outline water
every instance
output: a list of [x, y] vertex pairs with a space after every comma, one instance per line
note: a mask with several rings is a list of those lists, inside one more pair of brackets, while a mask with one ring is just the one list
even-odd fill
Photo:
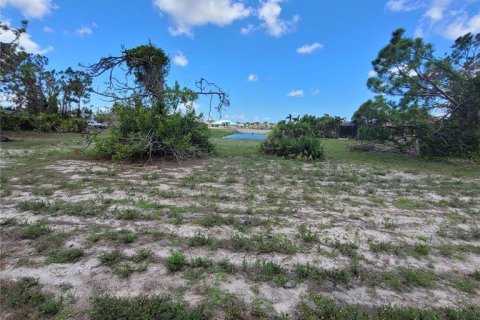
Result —
[[265, 140], [267, 136], [268, 135], [263, 134], [249, 133], [238, 133], [230, 135], [224, 137], [224, 138], [231, 139], [246, 139], [261, 140]]

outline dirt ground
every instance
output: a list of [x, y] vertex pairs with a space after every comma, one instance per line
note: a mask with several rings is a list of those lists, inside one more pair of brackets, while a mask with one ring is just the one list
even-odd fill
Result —
[[[249, 306], [255, 306], [294, 318], [298, 317], [297, 306], [310, 293], [321, 294], [341, 304], [357, 304], [365, 306], [460, 307], [480, 304], [480, 182], [478, 178], [380, 168], [369, 164], [338, 163], [331, 161], [312, 163], [263, 157], [217, 157], [179, 164], [163, 163], [153, 166], [70, 159], [59, 154], [68, 152], [68, 146], [37, 146], [2, 145], [1, 230], [0, 278], [11, 280], [27, 277], [38, 278], [48, 292], [72, 297], [73, 318], [85, 318], [92, 296], [105, 293], [120, 297], [144, 295], [170, 294], [192, 305], [204, 302], [213, 291], [232, 294]], [[82, 254], [62, 263], [54, 255], [76, 247]], [[172, 253], [181, 253], [186, 260], [174, 271], [170, 264]], [[114, 253], [115, 258], [106, 259], [108, 253]]]

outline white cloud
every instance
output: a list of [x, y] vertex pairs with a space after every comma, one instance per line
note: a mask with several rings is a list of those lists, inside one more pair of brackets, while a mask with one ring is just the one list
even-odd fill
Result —
[[245, 27], [243, 27], [240, 29], [240, 33], [244, 35], [247, 35], [254, 31], [257, 28], [254, 25], [250, 24]]
[[54, 30], [48, 26], [44, 26], [42, 30], [46, 33], [54, 33]]
[[316, 95], [320, 94], [320, 89], [316, 88], [313, 88], [312, 91], [312, 95]]
[[287, 95], [287, 96], [292, 97], [303, 97], [304, 95], [304, 91], [302, 90], [294, 90], [290, 91]]
[[154, 5], [162, 12], [166, 14], [172, 19], [173, 25], [169, 27], [170, 33], [175, 36], [182, 35], [193, 36], [192, 29], [197, 26], [212, 24], [219, 26], [229, 25], [236, 20], [242, 19], [248, 17], [253, 10], [240, 1], [224, 0], [184, 0], [180, 1], [176, 0], [153, 0]]
[[368, 77], [371, 78], [369, 77], [373, 77], [377, 76], [377, 74], [374, 70], [370, 70], [368, 73]]
[[254, 82], [258, 81], [258, 76], [255, 74], [249, 74], [248, 78], [246, 79], [250, 82]]
[[280, 19], [280, 15], [282, 10], [280, 4], [284, 0], [267, 0], [260, 2], [260, 7], [258, 10], [258, 18], [263, 21], [263, 27], [265, 27], [270, 35], [277, 37], [279, 37], [293, 30], [300, 19], [299, 15], [295, 15], [291, 20], [284, 20]]
[[24, 16], [28, 18], [32, 18], [36, 19], [41, 18], [49, 13], [53, 9], [55, 9], [55, 5], [53, 4], [51, 0], [0, 0], [0, 8], [3, 8], [7, 6], [11, 6], [17, 8], [22, 14]]
[[425, 12], [424, 16], [429, 19], [433, 22], [441, 21], [444, 17], [444, 12], [448, 7], [451, 4], [452, 0], [433, 0], [431, 4], [427, 11]]
[[83, 25], [75, 30], [75, 34], [78, 36], [82, 37], [87, 35], [91, 35], [93, 33], [93, 29], [97, 27], [96, 23], [92, 23], [90, 26], [85, 26]]
[[318, 49], [323, 48], [323, 44], [321, 44], [317, 42], [314, 43], [309, 45], [305, 45], [296, 49], [297, 53], [302, 54], [309, 54], [313, 52]]
[[392, 11], [410, 11], [420, 9], [424, 11], [415, 30], [415, 37], [423, 37], [431, 32], [439, 34], [448, 39], [453, 40], [469, 32], [474, 33], [480, 32], [480, 9], [472, 7], [479, 1], [475, 0], [470, 1], [448, 0], [390, 0], [385, 7]]
[[177, 110], [182, 113], [186, 113], [185, 112], [194, 110], [197, 111], [200, 109], [200, 104], [199, 104], [196, 102], [190, 102], [186, 103], [180, 103]]
[[187, 66], [189, 62], [186, 56], [180, 51], [179, 51], [177, 55], [174, 56], [172, 60], [174, 64], [179, 66], [183, 67]]
[[389, 0], [386, 5], [386, 8], [392, 11], [397, 11], [395, 12], [404, 11], [412, 11], [422, 7], [423, 4], [422, 1], [416, 0]]
[[[19, 38], [19, 46], [23, 48], [26, 52], [34, 54], [39, 54], [44, 55], [54, 49], [51, 45], [46, 48], [41, 48], [37, 43], [33, 41], [29, 33], [22, 33]], [[0, 42], [13, 42], [16, 37], [14, 33], [10, 30], [4, 31], [2, 30], [0, 33]], [[10, 24], [7, 20], [2, 22], [8, 26], [10, 26]]]
[[450, 39], [454, 40], [461, 36], [462, 36], [469, 32], [475, 34], [480, 32], [480, 14], [478, 14], [469, 19], [470, 20], [464, 19], [459, 19], [454, 22], [450, 24], [446, 27], [445, 36]]

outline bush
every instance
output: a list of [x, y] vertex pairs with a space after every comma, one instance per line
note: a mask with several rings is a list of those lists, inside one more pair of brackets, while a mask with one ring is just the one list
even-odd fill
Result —
[[40, 113], [35, 115], [24, 112], [20, 112], [12, 114], [8, 114], [4, 111], [0, 111], [0, 130], [12, 130], [16, 131], [21, 130], [37, 130], [45, 132], [57, 132], [80, 133], [84, 131], [87, 127], [87, 121], [80, 118], [71, 118], [63, 119], [60, 114], [54, 113]]
[[4, 111], [0, 111], [0, 130], [32, 130], [35, 128], [34, 123], [34, 118], [31, 114], [23, 112], [12, 114], [8, 114]]
[[79, 133], [84, 132], [87, 128], [87, 121], [83, 119], [77, 118], [69, 118], [71, 119], [66, 119], [61, 122], [61, 124], [60, 128], [61, 132], [74, 133]]
[[49, 113], [40, 113], [35, 116], [34, 121], [34, 126], [37, 130], [45, 132], [59, 131], [60, 126], [62, 123], [62, 119], [60, 115], [59, 114]]
[[107, 133], [95, 138], [95, 147], [93, 151], [95, 155], [116, 160], [139, 159], [151, 160], [157, 158], [172, 156], [178, 159], [208, 155], [213, 151], [213, 146], [209, 141], [209, 133], [207, 125], [200, 122], [194, 111], [190, 111], [184, 114], [178, 112], [171, 114], [163, 114], [158, 108], [148, 108], [140, 104], [134, 105], [123, 105], [115, 103], [114, 110], [118, 117], [118, 125], [110, 128]]
[[437, 131], [423, 137], [420, 143], [421, 154], [432, 157], [456, 157], [463, 158], [480, 159], [480, 125], [477, 129], [472, 126], [469, 128], [465, 128], [466, 125], [457, 121], [451, 121], [445, 121], [442, 130]]
[[182, 269], [186, 262], [186, 258], [185, 257], [182, 253], [178, 252], [174, 252], [167, 258], [166, 262], [166, 266], [169, 271], [172, 272], [178, 271]]
[[273, 155], [290, 158], [298, 158], [310, 160], [324, 160], [324, 150], [321, 144], [320, 138], [313, 136], [309, 126], [307, 123], [290, 123], [280, 122], [260, 147], [264, 154]]

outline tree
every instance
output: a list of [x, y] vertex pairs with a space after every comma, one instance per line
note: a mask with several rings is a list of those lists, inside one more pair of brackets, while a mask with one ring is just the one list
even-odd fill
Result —
[[340, 128], [344, 119], [340, 117], [336, 116], [331, 116], [327, 114], [321, 117], [316, 117], [312, 115], [304, 115], [299, 121], [303, 123], [308, 123], [312, 131], [311, 133], [312, 135], [324, 138], [338, 138]]
[[78, 116], [81, 112], [82, 104], [88, 101], [92, 83], [90, 75], [83, 71], [76, 71], [70, 68], [60, 72], [53, 70], [47, 70], [48, 60], [45, 56], [27, 53], [19, 44], [20, 36], [27, 31], [28, 21], [22, 21], [21, 27], [16, 29], [11, 27], [6, 24], [0, 23], [0, 32], [11, 33], [13, 37], [12, 41], [0, 43], [0, 87], [3, 93], [7, 94], [18, 110], [22, 110], [34, 114], [46, 112], [56, 114], [59, 110], [59, 101], [62, 101], [61, 108], [62, 114], [67, 115], [71, 110], [71, 104], [76, 103]]
[[[406, 140], [413, 142], [418, 139], [424, 155], [472, 157], [479, 154], [480, 138], [480, 72], [480, 35], [467, 34], [457, 39], [450, 52], [443, 57], [435, 57], [433, 45], [426, 43], [420, 38], [412, 39], [404, 36], [404, 29], [395, 30], [388, 45], [381, 49], [376, 59], [372, 63], [377, 75], [368, 79], [367, 86], [377, 94], [391, 98], [382, 108], [387, 107], [386, 112], [388, 120], [396, 131], [389, 138], [393, 140], [400, 135], [414, 137]], [[362, 105], [356, 118], [361, 114], [376, 117], [368, 114], [364, 112], [373, 106], [378, 107], [382, 104], [378, 99], [375, 104], [369, 103]]]
[[[95, 136], [95, 146], [97, 154], [118, 160], [135, 159], [145, 159], [147, 162], [159, 157], [172, 156], [178, 160], [207, 154], [211, 152], [213, 147], [208, 140], [208, 131], [207, 126], [199, 121], [201, 115], [196, 117], [193, 103], [199, 95], [210, 95], [212, 104], [214, 95], [219, 98], [218, 103], [215, 108], [220, 111], [230, 103], [227, 94], [214, 84], [202, 79], [196, 83], [197, 91], [181, 86], [177, 82], [171, 87], [164, 83], [169, 71], [169, 59], [163, 50], [152, 45], [148, 44], [129, 49], [122, 48], [121, 55], [101, 58], [98, 63], [88, 66], [91, 77], [106, 76], [105, 91], [94, 90], [98, 93], [114, 102], [113, 111], [118, 118], [118, 123], [109, 130], [108, 135]], [[181, 114], [178, 109], [181, 104], [186, 107], [187, 113]], [[121, 70], [126, 70], [120, 78]]]
[[81, 114], [82, 103], [88, 103], [90, 97], [92, 78], [88, 72], [73, 70], [70, 66], [66, 70], [59, 73], [59, 86], [62, 96], [61, 113], [65, 115], [73, 112], [73, 103], [77, 105], [75, 114], [79, 118]]

